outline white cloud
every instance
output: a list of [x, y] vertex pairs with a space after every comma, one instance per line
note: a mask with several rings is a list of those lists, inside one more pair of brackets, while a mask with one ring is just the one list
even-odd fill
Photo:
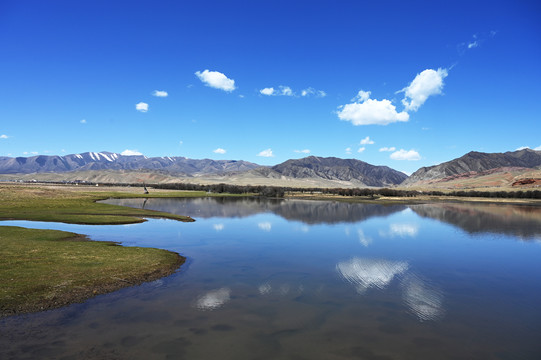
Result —
[[476, 40], [472, 42], [467, 44], [468, 49], [475, 48], [479, 46], [479, 42]]
[[235, 84], [235, 80], [227, 78], [227, 76], [222, 73], [215, 71], [210, 71], [207, 69], [202, 72], [198, 71], [194, 74], [204, 83], [208, 86], [214, 88], [223, 90], [227, 92], [230, 92], [236, 89]]
[[269, 149], [264, 150], [257, 154], [259, 155], [256, 156], [267, 157], [274, 157], [274, 155], [272, 151], [273, 150], [269, 148]]
[[317, 90], [311, 87], [304, 89], [301, 92], [301, 96], [305, 97], [310, 96], [320, 97], [324, 97], [327, 95], [325, 91], [321, 90]]
[[396, 150], [396, 148], [394, 147], [383, 147], [378, 150], [381, 152], [391, 152]]
[[4, 134], [2, 134], [1, 136], [0, 134], [0, 139], [7, 139], [10, 137]]
[[141, 102], [139, 102], [139, 103], [135, 105], [137, 111], [143, 112], [147, 112], [149, 107], [147, 103]]
[[127, 149], [122, 152], [121, 151], [121, 155], [127, 156], [131, 156], [144, 155], [136, 150], [131, 150]]
[[277, 90], [273, 87], [270, 87], [259, 90], [262, 95], [273, 96], [295, 96], [295, 95], [292, 89], [288, 86], [284, 86], [280, 85]]
[[356, 96], [356, 97], [351, 100], [353, 102], [363, 102], [369, 99], [371, 95], [371, 92], [369, 91], [360, 90]]
[[81, 124], [86, 124], [87, 122], [87, 120], [85, 119], [83, 119], [81, 120], [80, 121]]
[[356, 151], [359, 153], [361, 153], [365, 151], [365, 147], [361, 147]]
[[39, 153], [35, 151], [29, 152], [25, 151], [24, 153], [23, 151], [23, 155], [29, 155], [29, 154], [33, 155], [37, 155]]
[[370, 144], [374, 144], [374, 141], [371, 140], [369, 136], [367, 136], [367, 137], [361, 140], [360, 143], [362, 145]]
[[224, 224], [214, 224], [213, 227], [216, 231], [222, 231], [224, 228]]
[[179, 142], [180, 147], [181, 146], [183, 145], [183, 141], [181, 139]]
[[395, 107], [390, 100], [384, 99], [380, 101], [369, 98], [371, 92], [366, 92], [361, 90], [352, 103], [344, 105], [339, 107], [338, 116], [340, 120], [351, 121], [353, 125], [385, 125], [396, 122], [405, 122], [409, 120], [409, 114], [406, 112], [397, 112]]
[[226, 152], [226, 150], [221, 148], [218, 148], [216, 149], [212, 152], [219, 154], [225, 154]]
[[441, 94], [444, 85], [443, 80], [448, 74], [448, 70], [439, 68], [439, 70], [427, 69], [418, 74], [410, 84], [410, 85], [400, 91], [405, 93], [405, 97], [402, 101], [406, 111], [417, 111], [425, 102], [429, 96]]
[[260, 90], [260, 92], [261, 94], [269, 96], [274, 95], [274, 93], [275, 91], [273, 87], [268, 87], [270, 88], [265, 88]]
[[351, 147], [349, 147], [345, 149], [346, 154], [351, 154], [352, 152], [352, 151]]
[[299, 153], [308, 154], [310, 153], [310, 150], [309, 149], [306, 149], [302, 150], [294, 150], [295, 153]]
[[529, 149], [529, 147], [527, 146], [523, 146], [518, 148], [514, 151], [521, 151], [519, 150]]
[[152, 94], [153, 96], [160, 97], [167, 97], [168, 95], [167, 91], [155, 90]]
[[293, 92], [291, 88], [288, 86], [280, 86], [280, 89], [281, 95], [286, 96], [293, 96]]
[[397, 150], [399, 151], [393, 152], [390, 156], [390, 158], [394, 160], [420, 160], [421, 158], [420, 154], [417, 151], [413, 150], [409, 150], [407, 151], [403, 149]]
[[416, 236], [419, 230], [419, 228], [417, 224], [391, 224], [390, 227], [390, 234], [394, 236], [398, 236], [403, 237], [408, 236], [412, 237]]
[[532, 150], [538, 151], [541, 151], [541, 145], [537, 147]]

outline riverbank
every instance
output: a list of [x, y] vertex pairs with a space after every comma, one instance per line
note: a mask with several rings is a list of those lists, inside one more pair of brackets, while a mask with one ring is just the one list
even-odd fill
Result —
[[0, 226], [0, 296], [0, 317], [52, 309], [83, 301], [97, 295], [155, 280], [172, 274], [184, 263], [185, 258], [176, 253], [159, 249], [120, 246], [112, 242], [92, 241], [83, 235], [63, 231], [30, 229], [8, 226]]
[[[118, 246], [116, 243], [91, 241], [84, 235], [52, 230], [40, 230], [0, 225], [0, 317], [55, 308], [82, 301], [94, 296], [170, 275], [178, 269], [186, 259], [176, 253], [159, 249]], [[96, 203], [96, 201], [111, 198], [158, 197], [190, 197], [207, 196], [200, 192], [158, 191], [143, 195], [141, 188], [105, 188], [95, 187], [23, 184], [0, 184], [0, 220], [27, 220], [99, 225], [139, 223], [145, 221], [145, 217], [165, 218], [188, 222], [194, 221], [191, 217], [140, 209]]]

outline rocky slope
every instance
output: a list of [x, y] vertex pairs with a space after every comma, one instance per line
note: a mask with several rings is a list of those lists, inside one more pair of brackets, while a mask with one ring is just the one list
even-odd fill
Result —
[[532, 169], [541, 166], [541, 151], [536, 151], [529, 149], [518, 150], [518, 151], [502, 153], [493, 153], [471, 152], [459, 158], [434, 166], [421, 168], [412, 174], [407, 180], [402, 183], [402, 186], [410, 186], [430, 184], [436, 182], [449, 181], [453, 181], [459, 178], [469, 178], [477, 176], [485, 175], [492, 170], [497, 171], [501, 168], [504, 171], [508, 171], [508, 168], [517, 168]]
[[328, 180], [338, 180], [358, 183], [359, 185], [379, 187], [397, 185], [403, 182], [408, 177], [403, 173], [385, 166], [375, 166], [359, 160], [351, 159], [343, 159], [332, 157], [325, 158], [321, 157], [310, 156], [305, 158], [286, 161], [271, 168], [275, 173], [292, 178], [318, 178]]

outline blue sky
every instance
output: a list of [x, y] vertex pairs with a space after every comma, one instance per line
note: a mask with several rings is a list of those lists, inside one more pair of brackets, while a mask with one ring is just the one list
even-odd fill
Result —
[[185, 156], [191, 158], [240, 159], [270, 165], [309, 155], [353, 158], [411, 173], [420, 167], [441, 163], [471, 151], [504, 152], [523, 147], [541, 147], [539, 104], [541, 97], [541, 4], [537, 1], [210, 1], [5, 1], [0, 1], [0, 156], [60, 155], [90, 151], [138, 152], [148, 156]]

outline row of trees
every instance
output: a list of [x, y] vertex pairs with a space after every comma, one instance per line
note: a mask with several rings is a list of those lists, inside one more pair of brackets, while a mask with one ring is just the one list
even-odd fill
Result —
[[[225, 183], [207, 185], [183, 183], [174, 183], [172, 184], [147, 184], [147, 186], [157, 189], [184, 190], [191, 191], [203, 191], [211, 193], [252, 194], [258, 194], [265, 197], [284, 197], [286, 193], [328, 194], [346, 196], [360, 196], [374, 198], [378, 196], [395, 197], [415, 197], [421, 195], [443, 196], [466, 197], [503, 198], [518, 198], [541, 199], [541, 190], [513, 191], [454, 191], [445, 193], [440, 191], [428, 191], [404, 190], [384, 188], [300, 188], [288, 187], [239, 185], [223, 184]], [[106, 183], [100, 183], [100, 185], [113, 186], [127, 186], [142, 187], [146, 184], [138, 183], [134, 184]], [[86, 182], [85, 185], [96, 185], [96, 183]]]

